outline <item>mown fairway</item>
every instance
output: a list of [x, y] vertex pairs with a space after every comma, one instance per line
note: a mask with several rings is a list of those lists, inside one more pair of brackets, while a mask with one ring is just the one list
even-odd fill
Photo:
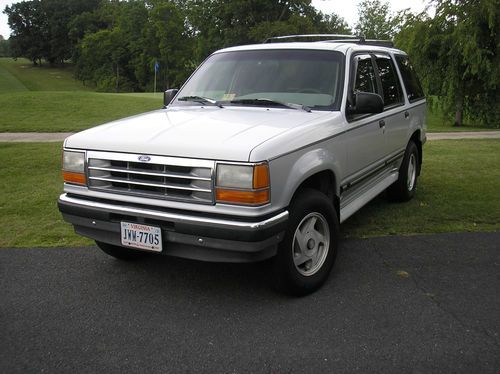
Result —
[[[344, 223], [341, 230], [344, 236], [366, 236], [467, 231], [488, 231], [500, 229], [500, 201], [498, 193], [500, 182], [500, 139], [486, 140], [456, 140], [428, 142], [425, 146], [423, 173], [419, 181], [416, 197], [408, 203], [389, 203], [380, 196]], [[57, 199], [62, 190], [60, 171], [61, 143], [0, 143], [0, 158], [3, 164], [0, 170], [0, 211], [0, 247], [57, 246], [87, 245], [91, 242], [74, 234], [71, 225], [64, 223], [56, 205]]]
[[92, 92], [90, 88], [73, 79], [71, 68], [60, 69], [44, 67], [33, 67], [29, 61], [22, 59], [16, 61], [6, 58], [0, 58], [0, 107], [2, 111], [0, 118], [0, 132], [55, 132], [78, 131], [116, 119], [160, 108], [162, 104], [162, 94], [154, 95], [150, 93], [140, 94], [113, 94]]

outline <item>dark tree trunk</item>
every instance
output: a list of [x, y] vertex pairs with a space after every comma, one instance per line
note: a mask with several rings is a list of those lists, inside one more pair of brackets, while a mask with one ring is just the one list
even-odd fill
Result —
[[119, 67], [117, 63], [116, 72], [116, 85], [115, 89], [116, 93], [118, 93], [119, 85]]
[[463, 117], [464, 95], [464, 89], [462, 85], [458, 88], [455, 101], [456, 107], [455, 116], [454, 127], [459, 127], [463, 125]]

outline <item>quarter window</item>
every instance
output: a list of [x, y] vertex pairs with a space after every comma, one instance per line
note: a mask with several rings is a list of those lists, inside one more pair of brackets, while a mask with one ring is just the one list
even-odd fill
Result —
[[396, 61], [402, 76], [403, 81], [407, 93], [408, 99], [411, 102], [424, 98], [424, 93], [415, 71], [412, 66], [407, 56], [400, 55], [396, 55]]

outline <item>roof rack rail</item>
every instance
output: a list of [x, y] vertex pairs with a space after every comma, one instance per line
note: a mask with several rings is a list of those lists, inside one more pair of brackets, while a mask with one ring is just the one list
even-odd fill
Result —
[[353, 43], [371, 45], [381, 46], [390, 48], [394, 47], [394, 43], [389, 40], [366, 39], [362, 36], [349, 35], [335, 34], [299, 34], [297, 35], [292, 35], [280, 36], [272, 37], [265, 39], [263, 43], [271, 43], [274, 41], [279, 41], [287, 39], [324, 39], [322, 40], [313, 40], [315, 41], [337, 43]]

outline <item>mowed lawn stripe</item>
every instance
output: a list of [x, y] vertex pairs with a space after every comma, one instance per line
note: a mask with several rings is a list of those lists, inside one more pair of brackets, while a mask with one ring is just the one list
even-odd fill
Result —
[[81, 81], [76, 80], [73, 76], [73, 69], [71, 65], [63, 67], [51, 67], [47, 64], [40, 66], [34, 66], [29, 60], [22, 58], [15, 60], [11, 58], [0, 58], [0, 67], [6, 70], [24, 85], [28, 89], [32, 91], [93, 91], [92, 87], [85, 86]]
[[6, 69], [0, 64], [0, 94], [7, 93], [22, 91], [28, 91], [27, 87]]

